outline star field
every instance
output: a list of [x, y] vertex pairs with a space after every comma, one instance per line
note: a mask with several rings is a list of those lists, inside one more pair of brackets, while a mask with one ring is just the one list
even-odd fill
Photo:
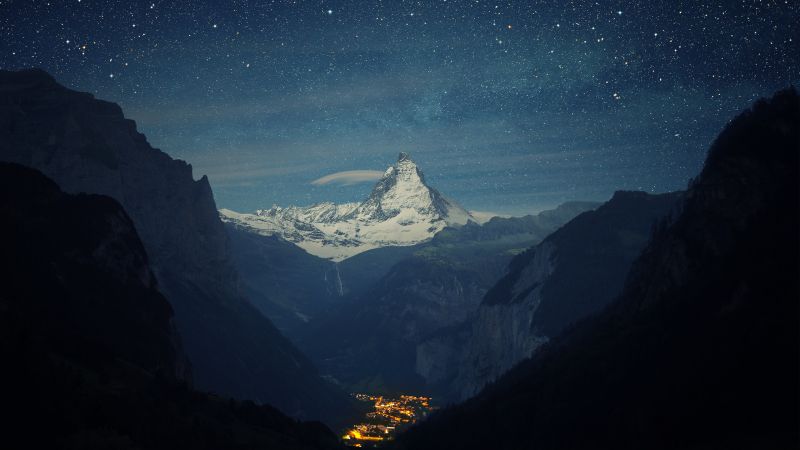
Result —
[[353, 201], [365, 195], [370, 186], [311, 186], [311, 181], [340, 170], [383, 170], [399, 151], [410, 151], [433, 185], [471, 209], [520, 214], [572, 200], [605, 200], [618, 188], [661, 192], [680, 189], [700, 170], [707, 148], [723, 125], [755, 99], [800, 81], [800, 3], [793, 1], [425, 1], [321, 1], [141, 2], [76, 0], [59, 2], [0, 0], [0, 68], [42, 67], [63, 84], [121, 104], [154, 146], [193, 164], [196, 177], [208, 173], [219, 206], [244, 211], [277, 204], [306, 204], [322, 200]]

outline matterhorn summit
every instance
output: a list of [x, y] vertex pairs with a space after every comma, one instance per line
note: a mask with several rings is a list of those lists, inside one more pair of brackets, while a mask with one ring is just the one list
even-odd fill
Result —
[[413, 245], [430, 239], [438, 232], [448, 226], [459, 226], [475, 220], [468, 211], [426, 184], [424, 175], [408, 153], [401, 152], [396, 163], [388, 168], [367, 199], [360, 203], [335, 204], [327, 202], [305, 207], [283, 207], [275, 206], [266, 210], [258, 210], [253, 214], [243, 214], [224, 209], [220, 210], [221, 220], [232, 223], [249, 231], [264, 235], [275, 235], [294, 243], [312, 254], [336, 261], [340, 261], [359, 253], [379, 247]]

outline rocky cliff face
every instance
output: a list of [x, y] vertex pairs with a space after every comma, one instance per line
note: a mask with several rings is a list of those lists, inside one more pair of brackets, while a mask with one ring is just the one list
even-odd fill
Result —
[[197, 387], [226, 395], [272, 403], [291, 414], [307, 417], [321, 417], [324, 410], [340, 406], [345, 402], [318, 377], [313, 366], [240, 294], [236, 272], [229, 254], [228, 243], [207, 179], [193, 180], [191, 166], [151, 147], [132, 121], [125, 118], [117, 105], [95, 99], [89, 94], [72, 91], [59, 85], [45, 72], [34, 71], [0, 72], [0, 160], [14, 162], [39, 169], [69, 193], [86, 192], [108, 195], [120, 202], [133, 221], [145, 247], [160, 288], [175, 310], [177, 326], [194, 369], [194, 379]]
[[[435, 386], [447, 397], [461, 399], [469, 397], [520, 361], [528, 357], [540, 346], [571, 324], [599, 310], [618, 294], [630, 265], [644, 246], [656, 221], [669, 213], [678, 198], [676, 194], [653, 196], [644, 193], [618, 192], [611, 200], [597, 209], [580, 215], [549, 236], [540, 244], [514, 258], [509, 265], [508, 273], [489, 290], [473, 317], [450, 333], [439, 333], [417, 346], [416, 370], [430, 385]], [[444, 360], [452, 361], [452, 366], [441, 366]]]
[[[443, 384], [458, 391], [453, 398], [463, 399], [472, 395], [484, 385], [506, 371], [520, 360], [526, 357], [547, 340], [546, 336], [533, 332], [532, 322], [541, 302], [541, 285], [554, 269], [553, 255], [554, 247], [548, 243], [542, 243], [537, 254], [521, 274], [527, 283], [517, 283], [512, 292], [524, 300], [497, 306], [481, 305], [468, 323], [470, 332], [466, 339], [449, 348], [438, 348], [460, 356], [455, 358], [456, 365], [445, 370], [440, 379], [428, 379], [424, 372], [428, 361], [438, 356], [430, 351], [426, 342], [417, 347], [417, 371], [428, 380], [430, 385]], [[454, 396], [451, 391], [445, 391], [448, 397]]]

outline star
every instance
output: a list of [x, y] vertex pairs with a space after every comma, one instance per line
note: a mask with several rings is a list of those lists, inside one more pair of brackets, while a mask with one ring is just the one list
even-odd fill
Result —
[[[266, 199], [282, 204], [331, 200], [352, 201], [352, 190], [343, 189], [334, 200], [307, 189], [298, 170], [284, 177], [267, 170], [243, 170], [230, 164], [241, 159], [258, 167], [302, 168], [307, 160], [382, 166], [381, 152], [366, 149], [418, 148], [431, 173], [443, 173], [437, 183], [468, 205], [487, 208], [504, 198], [520, 199], [518, 208], [532, 208], [545, 197], [549, 206], [568, 199], [601, 200], [609, 190], [656, 184], [662, 190], [677, 189], [701, 167], [705, 147], [719, 127], [755, 98], [800, 81], [800, 47], [792, 35], [800, 18], [798, 2], [694, 2], [685, 11], [666, 1], [632, 0], [624, 4], [605, 0], [576, 0], [566, 9], [556, 0], [491, 2], [361, 2], [358, 9], [333, 10], [334, 3], [284, 2], [232, 2], [229, 8], [208, 0], [197, 0], [190, 9], [173, 2], [99, 2], [37, 2], [16, 2], [0, 16], [0, 68], [43, 67], [62, 83], [119, 102], [149, 119], [141, 125], [148, 137], [194, 164], [196, 174], [211, 172], [213, 186], [221, 206], [240, 205], [245, 210], [260, 207]], [[470, 187], [464, 180], [488, 177], [487, 159], [500, 175], [508, 165], [530, 174], [498, 187], [497, 196]], [[573, 161], [579, 148], [597, 149], [587, 161], [605, 163], [604, 170], [621, 174], [617, 179], [573, 175], [561, 161]], [[160, 106], [166, 103], [175, 110], [202, 109], [218, 115], [212, 120], [188, 117], [178, 125]], [[575, 197], [539, 195], [532, 201], [531, 191], [573, 192]], [[534, 163], [537, 153], [565, 156]], [[450, 172], [448, 160], [471, 161]], [[533, 180], [556, 179], [546, 186]], [[678, 132], [681, 139], [661, 140]]]

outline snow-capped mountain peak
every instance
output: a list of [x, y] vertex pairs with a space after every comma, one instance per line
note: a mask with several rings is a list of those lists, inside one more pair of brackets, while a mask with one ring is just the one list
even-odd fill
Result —
[[[451, 225], [464, 225], [470, 215], [463, 208], [446, 199], [437, 191], [426, 184], [422, 172], [406, 152], [401, 152], [395, 165], [389, 167], [373, 189], [370, 197], [352, 212], [351, 217], [366, 221], [386, 221], [404, 213], [418, 215], [420, 219], [426, 219], [430, 221], [442, 220]], [[456, 213], [451, 219], [450, 210]]]
[[427, 240], [446, 226], [458, 226], [474, 220], [468, 211], [427, 185], [423, 173], [407, 152], [401, 152], [396, 163], [388, 168], [380, 180], [376, 183], [367, 199], [360, 203], [335, 204], [330, 202], [319, 203], [308, 207], [284, 207], [274, 206], [266, 210], [257, 210], [255, 214], [242, 214], [227, 210], [220, 211], [223, 220], [265, 235], [277, 235], [298, 245], [310, 253], [338, 261], [370, 249], [384, 246], [413, 245]]

